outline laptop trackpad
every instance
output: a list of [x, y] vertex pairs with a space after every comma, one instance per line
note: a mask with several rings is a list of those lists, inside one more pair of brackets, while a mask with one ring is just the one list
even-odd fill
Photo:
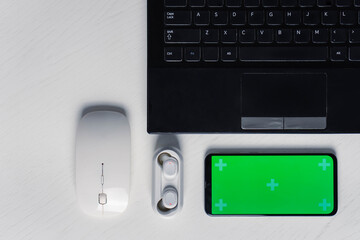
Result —
[[[310, 122], [317, 121], [321, 121], [326, 123], [326, 74], [244, 74], [242, 81], [242, 118], [247, 117], [253, 122], [250, 118], [266, 118], [283, 119], [283, 125], [286, 129], [286, 122], [291, 125], [300, 119]], [[303, 129], [315, 129], [319, 127], [312, 127], [310, 123], [310, 126]], [[320, 128], [326, 128], [321, 124]], [[298, 128], [295, 123], [294, 129]]]

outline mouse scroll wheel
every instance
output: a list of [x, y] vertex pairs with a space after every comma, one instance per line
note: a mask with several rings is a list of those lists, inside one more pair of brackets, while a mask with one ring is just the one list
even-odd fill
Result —
[[105, 205], [107, 202], [107, 195], [104, 193], [99, 193], [98, 198], [98, 203], [102, 205]]

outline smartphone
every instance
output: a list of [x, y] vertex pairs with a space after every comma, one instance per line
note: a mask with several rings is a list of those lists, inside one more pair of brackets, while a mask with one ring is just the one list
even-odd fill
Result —
[[205, 210], [207, 214], [212, 215], [295, 215], [318, 216], [329, 216], [334, 215], [337, 211], [337, 162], [336, 157], [332, 154], [209, 154], [205, 160]]

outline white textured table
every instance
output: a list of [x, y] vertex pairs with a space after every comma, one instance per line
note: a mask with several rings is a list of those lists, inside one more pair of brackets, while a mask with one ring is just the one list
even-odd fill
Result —
[[[360, 135], [178, 135], [185, 165], [184, 206], [180, 214], [168, 220], [156, 215], [151, 206], [151, 161], [158, 136], [146, 133], [146, 0], [1, 0], [0, 5], [0, 204], [0, 239], [170, 239], [285, 239], [360, 239]], [[205, 214], [203, 185], [204, 179], [203, 162], [206, 152], [212, 148], [249, 149], [330, 149], [338, 156], [339, 184], [339, 211], [334, 217], [235, 217], [211, 218]], [[77, 206], [75, 190], [74, 145], [76, 125], [83, 108], [94, 104], [109, 104], [123, 107], [128, 115], [132, 132], [132, 171], [130, 203], [126, 212], [118, 218], [102, 220], [85, 216]]]

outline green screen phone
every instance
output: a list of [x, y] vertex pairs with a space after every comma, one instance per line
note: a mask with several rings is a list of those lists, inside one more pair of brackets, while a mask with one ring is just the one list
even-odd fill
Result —
[[205, 164], [205, 211], [211, 215], [334, 215], [337, 210], [337, 166], [336, 157], [331, 154], [210, 154], [206, 157]]

